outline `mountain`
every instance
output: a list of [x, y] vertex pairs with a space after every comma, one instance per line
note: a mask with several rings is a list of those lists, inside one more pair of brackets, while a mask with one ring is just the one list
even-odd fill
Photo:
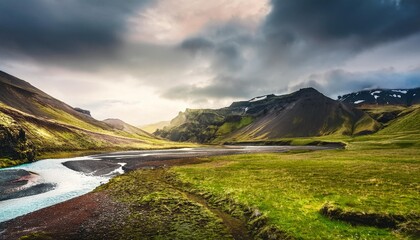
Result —
[[169, 126], [155, 132], [156, 135], [176, 141], [191, 141], [205, 143], [214, 142], [267, 139], [290, 137], [303, 137], [335, 134], [344, 135], [356, 135], [370, 133], [377, 131], [381, 125], [367, 114], [362, 111], [342, 102], [330, 99], [311, 87], [286, 95], [268, 95], [256, 97], [247, 101], [234, 102], [228, 107], [220, 109], [204, 109], [196, 110], [188, 109], [184, 112], [180, 112], [178, 116], [172, 120]]
[[0, 167], [10, 164], [13, 159], [31, 161], [40, 153], [59, 151], [94, 150], [146, 148], [163, 146], [166, 142], [137, 128], [124, 123], [120, 127], [116, 126], [115, 121], [102, 122], [91, 117], [89, 111], [78, 108], [74, 108], [65, 103], [54, 98], [25, 81], [0, 71]]
[[139, 128], [149, 133], [154, 133], [157, 129], [161, 129], [165, 127], [170, 125], [170, 121], [162, 121], [158, 122], [150, 124], [140, 126]]
[[100, 121], [93, 119], [90, 114], [86, 114], [88, 111], [78, 108], [74, 108], [52, 97], [22, 80], [8, 74], [0, 71], [0, 102], [9, 107], [27, 114], [51, 120], [60, 121], [77, 125], [82, 125], [87, 128], [111, 129], [110, 127]]
[[410, 106], [414, 104], [420, 104], [420, 88], [416, 88], [412, 89], [379, 89], [365, 90], [344, 95], [339, 97], [339, 101], [344, 102], [349, 104], [360, 105], [376, 104], [381, 105], [397, 105]]
[[132, 137], [138, 137], [155, 138], [155, 136], [139, 128], [138, 128], [126, 123], [123, 121], [119, 119], [105, 119], [107, 120], [102, 121], [113, 128], [113, 129], [121, 131], [127, 134]]

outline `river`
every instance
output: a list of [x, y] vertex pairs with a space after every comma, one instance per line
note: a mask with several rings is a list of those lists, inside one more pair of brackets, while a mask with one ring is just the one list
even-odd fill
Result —
[[321, 150], [328, 149], [332, 147], [326, 147], [304, 146], [300, 147], [286, 146], [232, 146], [230, 147], [198, 148], [190, 148], [166, 150], [154, 150], [134, 151], [118, 152], [82, 157], [62, 159], [48, 159], [9, 168], [0, 169], [0, 175], [6, 171], [21, 169], [34, 173], [37, 177], [29, 184], [34, 185], [45, 183], [55, 186], [52, 190], [34, 195], [0, 201], [0, 223], [26, 214], [85, 194], [93, 190], [97, 187], [109, 181], [113, 176], [132, 170], [147, 167], [162, 166], [174, 159], [189, 159], [197, 157], [245, 153], [268, 152], [282, 152], [294, 149]]

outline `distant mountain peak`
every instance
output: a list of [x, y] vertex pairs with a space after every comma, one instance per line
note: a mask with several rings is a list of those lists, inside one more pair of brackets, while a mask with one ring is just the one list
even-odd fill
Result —
[[147, 132], [141, 129], [131, 125], [127, 123], [120, 119], [116, 118], [109, 118], [104, 120], [103, 121], [103, 122], [115, 129], [128, 132], [129, 133], [136, 134], [140, 136], [143, 136], [152, 137], [154, 136]]
[[343, 95], [338, 100], [349, 104], [358, 105], [374, 104], [383, 105], [400, 105], [409, 106], [415, 104], [420, 104], [420, 88], [406, 89], [382, 89], [378, 88], [376, 89], [364, 90]]
[[91, 114], [89, 110], [87, 110], [80, 108], [77, 107], [73, 109], [78, 112], [79, 112], [88, 116], [91, 116]]
[[313, 87], [310, 87], [306, 88], [302, 88], [297, 91], [297, 92], [308, 93], [316, 93], [320, 94], [320, 92], [314, 88]]
[[310, 87], [308, 88], [303, 88], [291, 94], [301, 97], [321, 97], [319, 96], [325, 97], [324, 95], [314, 88]]
[[125, 125], [127, 124], [123, 121], [119, 119], [115, 118], [109, 118], [102, 121], [109, 125], [119, 130], [123, 130]]
[[250, 107], [247, 105], [259, 105], [264, 103], [268, 101], [274, 101], [282, 99], [286, 97], [290, 97], [305, 98], [310, 97], [321, 96], [325, 97], [324, 95], [314, 88], [310, 87], [311, 88], [303, 88], [299, 90], [289, 94], [272, 94], [262, 95], [255, 97], [252, 98], [246, 101], [243, 101], [233, 102], [229, 108], [240, 107]]

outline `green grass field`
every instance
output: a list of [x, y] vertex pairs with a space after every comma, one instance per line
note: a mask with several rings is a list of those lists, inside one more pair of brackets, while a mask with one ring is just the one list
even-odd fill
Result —
[[[271, 235], [275, 239], [279, 236], [297, 239], [420, 239], [420, 129], [418, 125], [419, 107], [388, 123], [382, 130], [374, 134], [355, 137], [339, 135], [333, 135], [309, 138], [276, 139], [272, 141], [287, 142], [293, 145], [303, 145], [315, 142], [340, 142], [346, 144], [346, 148], [341, 150], [307, 151], [294, 151], [286, 153], [249, 154], [203, 158], [201, 164], [180, 166], [169, 169], [170, 189], [175, 185], [179, 189], [203, 197], [211, 206], [229, 213], [247, 223], [256, 238], [266, 239]], [[144, 177], [122, 188], [133, 187], [141, 181], [154, 181], [151, 172], [140, 170], [135, 173]], [[157, 190], [159, 199], [161, 194], [166, 195], [166, 189]], [[119, 192], [117, 196], [125, 195]], [[111, 186], [111, 190], [117, 187]]]
[[[270, 224], [285, 232], [290, 236], [300, 239], [407, 239], [419, 237], [420, 225], [420, 150], [417, 135], [405, 135], [406, 139], [391, 138], [380, 134], [372, 136], [350, 139], [339, 139], [349, 144], [346, 150], [331, 150], [312, 152], [296, 152], [272, 154], [260, 154], [213, 157], [205, 160], [203, 164], [178, 167], [171, 169], [183, 182], [191, 184], [195, 191], [211, 194], [220, 198], [232, 199], [239, 204], [257, 208], [268, 217]], [[321, 214], [320, 210], [327, 204], [341, 210], [344, 214], [351, 213], [364, 216], [370, 214], [377, 217], [392, 218], [404, 217], [403, 223], [393, 228], [380, 228], [373, 226], [353, 225], [346, 221], [332, 220]]]

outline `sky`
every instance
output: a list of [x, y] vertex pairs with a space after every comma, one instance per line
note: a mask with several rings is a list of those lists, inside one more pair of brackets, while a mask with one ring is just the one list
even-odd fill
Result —
[[122, 1], [106, 0], [1, 0], [0, 5], [0, 70], [25, 80], [49, 94], [73, 106], [90, 110], [96, 119], [117, 118], [138, 126], [164, 120], [169, 120], [187, 108], [217, 108], [228, 106], [231, 102], [271, 93], [287, 93], [306, 87], [314, 87], [329, 97], [335, 98], [339, 95], [364, 89], [381, 88], [411, 88], [420, 86], [420, 1], [414, 0], [214, 0], [126, 0]]

